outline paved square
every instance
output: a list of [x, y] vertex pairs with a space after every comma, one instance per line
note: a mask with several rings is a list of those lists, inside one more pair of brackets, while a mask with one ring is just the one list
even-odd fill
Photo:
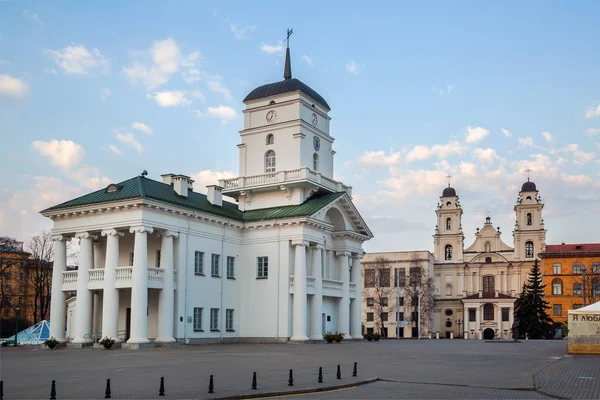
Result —
[[[590, 357], [585, 368], [575, 374], [586, 374], [590, 379], [579, 379], [572, 385], [557, 384], [556, 379], [572, 369], [582, 358], [566, 357], [566, 341], [525, 341], [518, 343], [487, 343], [483, 341], [449, 340], [389, 340], [391, 341], [298, 345], [274, 344], [232, 344], [176, 347], [137, 351], [90, 349], [60, 349], [52, 351], [38, 348], [4, 348], [0, 350], [1, 378], [4, 382], [4, 394], [6, 399], [47, 398], [50, 393], [50, 381], [57, 380], [57, 398], [103, 398], [107, 378], [111, 378], [112, 398], [158, 398], [160, 377], [165, 376], [166, 398], [203, 398], [264, 393], [338, 385], [373, 378], [387, 379], [394, 382], [379, 382], [346, 390], [301, 397], [312, 398], [361, 398], [366, 397], [391, 398], [434, 398], [443, 394], [448, 398], [542, 398], [539, 393], [533, 392], [535, 372], [538, 389], [562, 390], [562, 397], [598, 398], [600, 357]], [[252, 374], [257, 371], [259, 390], [251, 391]], [[324, 367], [324, 384], [317, 384], [318, 366]], [[214, 375], [214, 395], [207, 394], [210, 374]], [[294, 370], [294, 387], [288, 387], [289, 368]], [[354, 362], [358, 362], [358, 378], [351, 377]], [[334, 379], [338, 363], [341, 367], [342, 380]], [[510, 392], [505, 389], [520, 389], [529, 391]]]

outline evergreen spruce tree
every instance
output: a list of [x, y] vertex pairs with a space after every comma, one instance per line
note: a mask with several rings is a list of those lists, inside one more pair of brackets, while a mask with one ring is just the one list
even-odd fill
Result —
[[513, 330], [513, 336], [516, 336], [518, 338], [524, 338], [528, 328], [530, 322], [528, 317], [530, 313], [528, 313], [527, 308], [528, 304], [527, 299], [527, 288], [525, 283], [523, 283], [522, 291], [517, 299], [514, 304], [514, 324], [512, 328]]
[[519, 325], [519, 336], [523, 338], [526, 334], [529, 338], [536, 339], [552, 337], [552, 327], [553, 321], [545, 311], [550, 308], [547, 301], [544, 300], [544, 290], [545, 286], [542, 282], [542, 275], [539, 267], [538, 260], [535, 260], [534, 265], [529, 275], [528, 283], [523, 285], [523, 290], [519, 298], [515, 302], [515, 320], [517, 320]]

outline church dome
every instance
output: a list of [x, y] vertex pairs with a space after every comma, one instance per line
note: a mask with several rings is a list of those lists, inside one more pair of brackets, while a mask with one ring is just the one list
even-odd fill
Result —
[[457, 197], [455, 189], [449, 186], [443, 190], [442, 197]]
[[528, 181], [523, 184], [521, 190], [521, 192], [533, 192], [537, 191], [535, 183], [528, 180]]
[[330, 109], [329, 105], [321, 95], [298, 79], [294, 78], [290, 78], [281, 81], [263, 85], [253, 90], [245, 97], [244, 102], [296, 91], [300, 91], [328, 109]]

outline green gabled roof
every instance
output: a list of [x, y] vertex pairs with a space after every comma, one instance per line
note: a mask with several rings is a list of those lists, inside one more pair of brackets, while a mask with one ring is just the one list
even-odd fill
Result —
[[138, 176], [117, 184], [119, 190], [112, 192], [107, 192], [105, 188], [43, 210], [41, 213], [88, 205], [107, 203], [131, 199], [142, 198], [151, 199], [191, 209], [241, 221], [254, 221], [309, 216], [339, 197], [345, 192], [316, 194], [302, 204], [253, 210], [244, 212], [239, 210], [237, 204], [224, 201], [222, 207], [213, 205], [208, 200], [206, 195], [195, 192], [189, 191], [187, 197], [177, 195], [172, 186], [164, 183], [143, 177]]

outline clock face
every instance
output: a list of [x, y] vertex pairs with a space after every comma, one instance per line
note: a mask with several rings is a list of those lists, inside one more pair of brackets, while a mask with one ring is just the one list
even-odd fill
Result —
[[320, 138], [316, 136], [314, 136], [313, 141], [314, 149], [317, 151], [319, 151], [320, 147]]
[[312, 124], [316, 126], [318, 122], [318, 118], [315, 112], [314, 114], [313, 112], [311, 120]]
[[275, 122], [277, 119], [277, 115], [276, 111], [272, 110], [270, 110], [266, 115], [266, 121], [270, 123]]

